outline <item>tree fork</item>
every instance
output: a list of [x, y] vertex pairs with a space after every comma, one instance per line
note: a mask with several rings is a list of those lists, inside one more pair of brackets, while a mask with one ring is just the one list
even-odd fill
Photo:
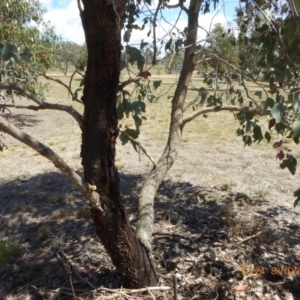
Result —
[[120, 20], [114, 7], [103, 0], [82, 0], [83, 8], [79, 8], [85, 35], [88, 54], [88, 59], [83, 96], [84, 108], [82, 138], [82, 162], [86, 182], [95, 187], [100, 199], [98, 205], [91, 205], [91, 213], [95, 226], [97, 234], [111, 257], [112, 261], [119, 271], [123, 279], [123, 286], [130, 288], [134, 288], [155, 285], [157, 284], [157, 277], [149, 256], [144, 247], [139, 244], [130, 226], [119, 188], [119, 181], [118, 172], [115, 166], [115, 145], [118, 134], [116, 107], [116, 97], [119, 87], [121, 45], [120, 40]]

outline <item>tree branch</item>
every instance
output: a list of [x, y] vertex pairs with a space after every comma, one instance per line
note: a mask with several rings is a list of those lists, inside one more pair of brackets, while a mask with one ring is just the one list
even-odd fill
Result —
[[72, 94], [72, 92], [69, 86], [64, 83], [59, 79], [56, 79], [49, 76], [44, 73], [42, 75], [48, 80], [50, 80], [58, 83], [63, 86], [68, 90], [69, 94], [73, 95]]
[[152, 168], [156, 168], [156, 164], [152, 157], [150, 156], [146, 150], [140, 143], [141, 142], [139, 142], [132, 138], [129, 134], [124, 131], [121, 131], [131, 142], [139, 147], [149, 159], [152, 163], [154, 167]]
[[83, 12], [82, 5], [81, 6], [81, 1], [79, 0], [77, 0], [77, 3], [80, 14], [84, 13]]
[[0, 130], [10, 135], [21, 142], [25, 144], [49, 160], [79, 189], [86, 199], [90, 201], [91, 205], [98, 208], [102, 210], [99, 203], [99, 197], [95, 190], [97, 188], [85, 182], [74, 170], [69, 167], [65, 161], [50, 148], [35, 139], [22, 131], [15, 126], [10, 123], [4, 118], [0, 115]]
[[235, 106], [229, 105], [227, 106], [221, 106], [207, 107], [203, 109], [194, 112], [186, 117], [182, 120], [181, 128], [182, 128], [186, 125], [185, 124], [193, 120], [200, 115], [207, 113], [213, 112], [228, 111], [234, 111], [241, 112], [250, 113], [254, 115], [259, 115], [261, 116], [266, 115], [270, 115], [272, 111], [268, 110], [264, 113], [260, 113], [260, 111], [256, 108], [251, 108], [247, 106]]
[[[73, 93], [71, 89], [71, 83], [69, 83], [69, 86], [67, 85], [59, 79], [56, 79], [49, 76], [44, 73], [43, 72], [43, 76], [48, 80], [50, 80], [56, 82], [61, 85], [65, 87], [70, 95], [73, 97]], [[84, 103], [78, 99], [73, 99], [73, 100], [78, 102], [82, 104]], [[72, 80], [74, 75], [75, 74], [73, 74], [70, 80]], [[74, 71], [80, 74], [81, 75], [83, 75], [78, 72], [79, 71]]]
[[14, 84], [10, 85], [0, 84], [0, 90], [3, 89], [11, 90], [16, 91], [26, 96], [39, 105], [39, 108], [34, 106], [30, 106], [26, 108], [38, 110], [39, 109], [48, 109], [64, 111], [68, 113], [76, 120], [82, 130], [82, 115], [76, 110], [70, 106], [59, 104], [54, 104], [46, 102], [41, 99], [36, 95]]
[[156, 26], [157, 16], [161, 5], [163, 1], [161, 0], [159, 0], [158, 3], [154, 16], [153, 25], [153, 52], [152, 65], [155, 65], [156, 63], [157, 48], [156, 39]]
[[164, 8], [165, 7], [169, 9], [180, 8], [188, 14], [189, 12], [189, 10], [182, 4], [184, 3], [176, 3], [178, 4], [170, 5], [168, 4], [164, 4]]

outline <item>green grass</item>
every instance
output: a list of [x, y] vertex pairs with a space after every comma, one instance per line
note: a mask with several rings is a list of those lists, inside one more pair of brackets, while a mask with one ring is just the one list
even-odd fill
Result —
[[46, 240], [50, 237], [51, 233], [50, 228], [47, 226], [43, 225], [38, 229], [37, 236], [37, 240], [40, 242], [42, 242]]
[[80, 207], [74, 211], [74, 214], [75, 218], [80, 219], [89, 219], [91, 215], [90, 212], [90, 208], [87, 206], [82, 206]]
[[17, 241], [0, 241], [0, 264], [7, 264], [11, 262], [20, 256], [20, 247]]

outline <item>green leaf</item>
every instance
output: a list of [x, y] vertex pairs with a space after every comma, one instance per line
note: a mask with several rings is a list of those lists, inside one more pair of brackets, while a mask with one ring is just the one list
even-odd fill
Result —
[[207, 85], [210, 86], [214, 83], [213, 82], [212, 78], [209, 78], [207, 81]]
[[268, 106], [266, 101], [262, 101], [260, 104], [261, 113], [264, 114], [265, 114], [266, 111]]
[[298, 119], [294, 122], [290, 136], [293, 138], [299, 138], [300, 136], [300, 119]]
[[162, 82], [162, 80], [154, 80], [153, 82], [153, 86], [155, 90], [159, 87], [160, 87], [160, 86]]
[[245, 133], [246, 132], [252, 131], [251, 130], [253, 126], [253, 122], [249, 121], [248, 120], [244, 126]]
[[260, 104], [261, 113], [264, 114], [267, 110], [268, 107], [272, 108], [274, 106], [275, 102], [273, 99], [268, 97], [266, 100], [267, 101], [262, 101]]
[[15, 53], [13, 53], [17, 50], [15, 46], [11, 44], [8, 44], [6, 45], [2, 48], [1, 55], [4, 61], [6, 61], [10, 59], [11, 57], [15, 55]]
[[238, 136], [244, 135], [244, 130], [242, 128], [238, 128], [236, 132]]
[[139, 114], [135, 114], [133, 117], [135, 124], [137, 132], [138, 130], [139, 132], [139, 129], [142, 124], [142, 116]]
[[277, 87], [276, 83], [272, 82], [271, 84], [270, 82], [270, 90], [271, 94], [275, 94], [277, 91]]
[[131, 104], [129, 100], [125, 98], [123, 98], [123, 110], [126, 115], [127, 119], [128, 118], [131, 111]]
[[271, 108], [273, 108], [273, 107], [275, 103], [274, 99], [269, 97], [266, 99], [267, 106]]
[[252, 143], [252, 139], [251, 136], [247, 135], [245, 135], [244, 137], [243, 135], [244, 146], [248, 145], [249, 147]]
[[122, 55], [120, 62], [120, 71], [122, 71], [127, 65], [126, 61], [125, 56]]
[[296, 143], [294, 144], [299, 144], [299, 140], [300, 140], [297, 136], [297, 138], [293, 138], [293, 141]]
[[172, 44], [173, 39], [171, 37], [167, 43], [166, 43], [165, 47], [165, 51], [170, 50], [170, 48]]
[[80, 82], [80, 87], [84, 86], [85, 82], [85, 77], [83, 77]]
[[126, 43], [128, 43], [130, 40], [131, 35], [132, 31], [133, 30], [130, 29], [126, 30], [123, 36], [123, 41]]
[[282, 119], [282, 117], [284, 113], [284, 107], [282, 103], [276, 103], [273, 107], [271, 112], [272, 114], [272, 115], [276, 121], [276, 123], [280, 123]]
[[294, 194], [293, 192], [294, 197], [300, 197], [300, 188], [299, 188], [295, 191], [294, 190]]
[[291, 103], [300, 96], [300, 88], [293, 88], [289, 91], [288, 98], [288, 102]]
[[258, 97], [260, 100], [262, 97], [262, 91], [257, 91], [253, 93], [255, 94], [254, 95]]
[[126, 49], [126, 50], [129, 56], [129, 61], [132, 65], [135, 63], [137, 63], [137, 66], [140, 72], [142, 72], [145, 63], [145, 59], [140, 50], [134, 47], [128, 46], [127, 44]]
[[73, 94], [72, 96], [72, 100], [77, 100], [78, 98], [78, 92], [82, 90], [82, 88], [77, 88]]
[[272, 129], [270, 128], [274, 128], [272, 127], [276, 124], [276, 120], [275, 119], [271, 119], [269, 122], [268, 127], [270, 131]]
[[121, 139], [122, 145], [126, 145], [124, 144], [128, 143], [129, 140], [128, 139], [126, 135], [122, 132], [121, 133], [119, 136], [120, 141]]
[[271, 140], [271, 134], [267, 131], [266, 131], [264, 136], [267, 141], [270, 142]]
[[134, 139], [137, 139], [139, 135], [140, 132], [137, 130], [128, 128], [124, 131], [129, 135]]
[[121, 100], [121, 96], [119, 94], [117, 97], [116, 106], [117, 116], [119, 120], [123, 119], [124, 115], [123, 105]]
[[140, 48], [141, 50], [150, 43], [146, 42], [144, 42], [143, 38], [140, 44]]
[[280, 168], [283, 169], [287, 167], [291, 173], [291, 174], [295, 175], [297, 163], [297, 159], [292, 156], [293, 155], [287, 154], [287, 158], [283, 160], [284, 161], [280, 164]]
[[298, 205], [300, 201], [300, 197], [296, 197], [298, 198], [294, 201], [294, 208]]
[[28, 48], [24, 48], [26, 49], [20, 54], [21, 59], [26, 60], [24, 61], [29, 62], [32, 55], [29, 49]]
[[295, 117], [299, 109], [300, 99], [298, 98], [294, 100], [293, 103], [293, 117]]
[[145, 112], [145, 106], [146, 108], [145, 102], [141, 101], [133, 101], [131, 102], [131, 106], [132, 112], [133, 110], [135, 114], [140, 114], [141, 112]]
[[258, 125], [256, 123], [253, 129], [253, 134], [254, 142], [258, 141], [258, 144], [262, 139], [263, 141], [263, 133], [262, 135], [261, 127]]
[[275, 125], [275, 129], [277, 133], [283, 133], [283, 132], [285, 128], [284, 124], [282, 123], [284, 122], [279, 122], [281, 123], [276, 123]]

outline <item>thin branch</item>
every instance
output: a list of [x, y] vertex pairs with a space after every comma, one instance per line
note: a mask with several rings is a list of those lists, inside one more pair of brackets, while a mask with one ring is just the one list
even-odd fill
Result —
[[233, 244], [232, 246], [236, 246], [249, 240], [255, 238], [265, 231], [266, 230], [262, 230], [257, 233], [242, 240]]
[[4, 117], [0, 116], [0, 130], [10, 135], [21, 142], [25, 144], [49, 160], [73, 183], [90, 202], [93, 206], [99, 208], [99, 198], [97, 193], [93, 192], [96, 188], [93, 186], [85, 182], [74, 170], [70, 168], [64, 160], [50, 148], [35, 139], [29, 135], [25, 133], [12, 124], [7, 121]]
[[226, 106], [221, 106], [207, 107], [200, 110], [194, 112], [183, 119], [181, 127], [184, 128], [185, 124], [193, 120], [200, 115], [207, 113], [225, 111], [229, 111], [233, 112], [233, 111], [249, 113], [255, 115], [259, 115], [261, 116], [266, 115], [270, 115], [272, 111], [268, 110], [264, 113], [261, 113], [257, 108], [253, 108], [246, 106], [235, 106], [230, 105]]
[[149, 159], [152, 163], [154, 166], [154, 168], [156, 168], [156, 164], [152, 157], [150, 156], [146, 150], [140, 143], [141, 142], [139, 142], [132, 138], [129, 134], [124, 131], [121, 131], [131, 142], [139, 147]]
[[164, 6], [165, 7], [169, 9], [180, 8], [188, 14], [189, 12], [189, 10], [183, 5], [183, 1], [182, 3], [178, 3], [173, 5], [170, 5], [165, 3]]
[[[298, 68], [300, 66], [295, 63], [293, 61], [290, 57], [287, 51], [286, 46], [283, 40], [281, 35], [278, 31], [276, 27], [272, 21], [266, 16], [264, 12], [258, 4], [254, 1], [254, 4], [256, 7], [264, 17], [265, 19], [270, 25], [274, 31], [275, 31], [278, 38], [285, 52], [286, 57], [287, 57], [291, 64]], [[290, 1], [293, 2], [293, 0]]]
[[[172, 289], [168, 286], [156, 286], [154, 287], [150, 287], [135, 289], [125, 289], [119, 290], [115, 289], [110, 291], [121, 291], [129, 293], [140, 293], [150, 291], [162, 290], [164, 291]], [[106, 290], [105, 288], [101, 287], [96, 290]]]
[[80, 0], [77, 0], [77, 3], [80, 14], [84, 13], [83, 12], [82, 6]]
[[[56, 82], [61, 85], [64, 86], [67, 90], [70, 96], [71, 95], [73, 98], [73, 93], [71, 89], [71, 84], [67, 85], [59, 79], [56, 79], [45, 74], [45, 73], [41, 74], [48, 80], [50, 80]], [[75, 99], [75, 101], [80, 102], [78, 103], [84, 104], [79, 99]], [[75, 72], [79, 73], [78, 71]]]
[[77, 269], [77, 268], [73, 262], [69, 257], [63, 250], [59, 250], [59, 251], [66, 260], [67, 262], [71, 267], [74, 273], [77, 277], [78, 278], [84, 283], [88, 285], [93, 289], [96, 289], [96, 287], [91, 283], [87, 280], [81, 276]]
[[216, 54], [212, 53], [211, 55], [215, 56], [215, 60], [216, 59], [230, 67], [234, 70], [240, 74], [241, 74], [242, 78], [242, 84], [246, 92], [248, 98], [252, 100], [258, 108], [259, 106], [256, 100], [251, 96], [247, 87], [246, 86], [243, 78], [245, 77], [251, 81], [252, 82], [256, 84], [260, 87], [262, 88], [268, 98], [268, 93], [264, 87], [255, 80], [251, 79], [251, 78], [244, 74], [243, 73], [241, 70], [230, 63], [222, 59], [218, 56]]
[[156, 39], [156, 26], [157, 16], [161, 5], [163, 1], [161, 0], [159, 0], [158, 3], [154, 16], [153, 25], [153, 55], [152, 64], [155, 65], [156, 63], [157, 48]]
[[69, 86], [67, 85], [59, 79], [56, 79], [45, 74], [45, 73], [41, 74], [48, 80], [50, 80], [58, 83], [66, 88], [71, 95], [73, 94]]
[[132, 83], [134, 83], [140, 80], [140, 77], [138, 76], [134, 77], [131, 77], [127, 80], [124, 81], [119, 84], [119, 88], [118, 86], [119, 91], [123, 90], [123, 88]]
[[[39, 105], [39, 109], [48, 109], [55, 110], [64, 111], [68, 113], [76, 120], [79, 125], [79, 126], [82, 130], [82, 115], [75, 109], [68, 105], [56, 104], [49, 103], [44, 101], [36, 95], [14, 84], [10, 85], [0, 84], [0, 90], [3, 89], [11, 90], [16, 91], [26, 96], [32, 100]], [[33, 109], [38, 110], [33, 106], [29, 106], [29, 109]]]

